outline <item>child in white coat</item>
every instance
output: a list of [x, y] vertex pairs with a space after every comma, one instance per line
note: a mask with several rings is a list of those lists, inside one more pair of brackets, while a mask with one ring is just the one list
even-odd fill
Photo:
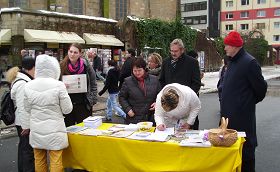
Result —
[[71, 100], [68, 94], [64, 83], [58, 80], [60, 76], [60, 67], [58, 61], [53, 57], [46, 55], [40, 55], [36, 57], [35, 72], [35, 79], [27, 83], [25, 87], [24, 107], [29, 114], [30, 132], [30, 145], [34, 148], [35, 166], [35, 172], [48, 172], [47, 155], [49, 153], [50, 163], [50, 172], [56, 171], [57, 172], [63, 172], [62, 157], [62, 150], [68, 146], [68, 139], [63, 114], [67, 114], [71, 112], [73, 107]]

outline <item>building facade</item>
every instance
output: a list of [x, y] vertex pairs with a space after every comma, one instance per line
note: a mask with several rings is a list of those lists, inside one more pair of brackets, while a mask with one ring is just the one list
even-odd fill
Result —
[[219, 19], [220, 9], [220, 5], [219, 1], [211, 0], [181, 0], [180, 5], [181, 3], [181, 18], [183, 23], [194, 28], [199, 29], [207, 34], [207, 36], [214, 37], [218, 37], [220, 33], [219, 30], [219, 23], [220, 25]]
[[268, 44], [272, 46], [276, 51], [277, 63], [280, 63], [279, 57], [280, 41], [280, 0], [221, 0], [221, 36], [225, 36], [229, 32], [232, 30], [236, 30], [237, 31], [245, 34], [251, 31], [256, 30], [262, 33], [268, 42]]
[[127, 16], [134, 16], [146, 18], [156, 18], [168, 21], [176, 19], [177, 11], [178, 0], [0, 0], [0, 8], [19, 7], [24, 9], [43, 10], [55, 11], [57, 12], [84, 15], [102, 17], [111, 18], [117, 20], [119, 20]]

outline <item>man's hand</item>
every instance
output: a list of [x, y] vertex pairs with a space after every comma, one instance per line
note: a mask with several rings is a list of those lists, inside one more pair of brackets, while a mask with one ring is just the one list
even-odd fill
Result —
[[135, 116], [135, 114], [132, 109], [128, 112], [129, 117], [130, 116], [131, 117]]
[[157, 129], [160, 131], [164, 131], [166, 129], [166, 125], [165, 124], [161, 124], [157, 126]]

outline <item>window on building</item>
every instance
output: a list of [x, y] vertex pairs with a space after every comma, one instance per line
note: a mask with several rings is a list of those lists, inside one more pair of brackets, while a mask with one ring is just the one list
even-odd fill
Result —
[[280, 29], [280, 22], [274, 22], [274, 29]]
[[241, 5], [249, 5], [249, 0], [241, 0]]
[[233, 13], [227, 13], [226, 15], [226, 19], [233, 19]]
[[266, 11], [264, 10], [260, 10], [258, 11], [257, 12], [257, 17], [265, 17], [266, 15]]
[[83, 0], [69, 0], [69, 13], [76, 14], [83, 14]]
[[240, 17], [243, 18], [248, 18], [249, 16], [249, 11], [243, 11], [240, 13]]
[[116, 0], [116, 19], [118, 20], [124, 18], [127, 14], [127, 0]]
[[273, 41], [280, 41], [280, 35], [273, 35]]
[[186, 12], [186, 4], [181, 4], [181, 12]]
[[263, 30], [261, 29], [265, 29], [265, 23], [257, 23], [256, 25], [256, 29]]
[[257, 0], [257, 4], [265, 4], [266, 2], [266, 0]]
[[15, 7], [28, 8], [28, 0], [9, 0], [9, 7]]
[[274, 16], [280, 16], [280, 9], [275, 9], [274, 14]]
[[226, 1], [226, 7], [233, 7], [233, 1]]
[[248, 30], [249, 28], [249, 24], [241, 24], [240, 27], [241, 30]]
[[202, 2], [190, 3], [188, 3], [186, 5], [186, 11], [193, 11], [206, 10], [207, 8], [207, 1]]
[[193, 19], [191, 18], [186, 18], [186, 24], [191, 25], [193, 24]]
[[207, 1], [203, 1], [205, 2], [200, 2], [200, 10], [207, 10]]
[[226, 31], [230, 31], [233, 30], [233, 25], [231, 24], [227, 25], [226, 26]]
[[207, 22], [207, 16], [205, 14], [204, 16], [200, 16], [200, 22], [198, 23], [202, 24], [206, 24]]

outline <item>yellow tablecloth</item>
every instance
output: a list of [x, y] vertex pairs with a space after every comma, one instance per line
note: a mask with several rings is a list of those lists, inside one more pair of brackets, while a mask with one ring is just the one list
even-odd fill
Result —
[[[96, 136], [88, 136], [76, 134], [68, 134], [69, 143], [69, 147], [63, 151], [63, 161], [64, 167], [71, 167], [77, 169], [85, 169], [89, 171], [100, 172], [108, 171], [109, 172], [126, 172], [149, 171], [168, 171], [201, 172], [232, 172], [241, 171], [242, 147], [245, 139], [239, 138], [235, 144], [230, 147], [214, 147], [206, 148], [182, 147], [176, 144], [167, 142], [152, 142], [124, 139], [126, 138], [118, 138], [102, 136], [94, 137]], [[107, 129], [110, 124], [103, 124], [100, 128]]]

